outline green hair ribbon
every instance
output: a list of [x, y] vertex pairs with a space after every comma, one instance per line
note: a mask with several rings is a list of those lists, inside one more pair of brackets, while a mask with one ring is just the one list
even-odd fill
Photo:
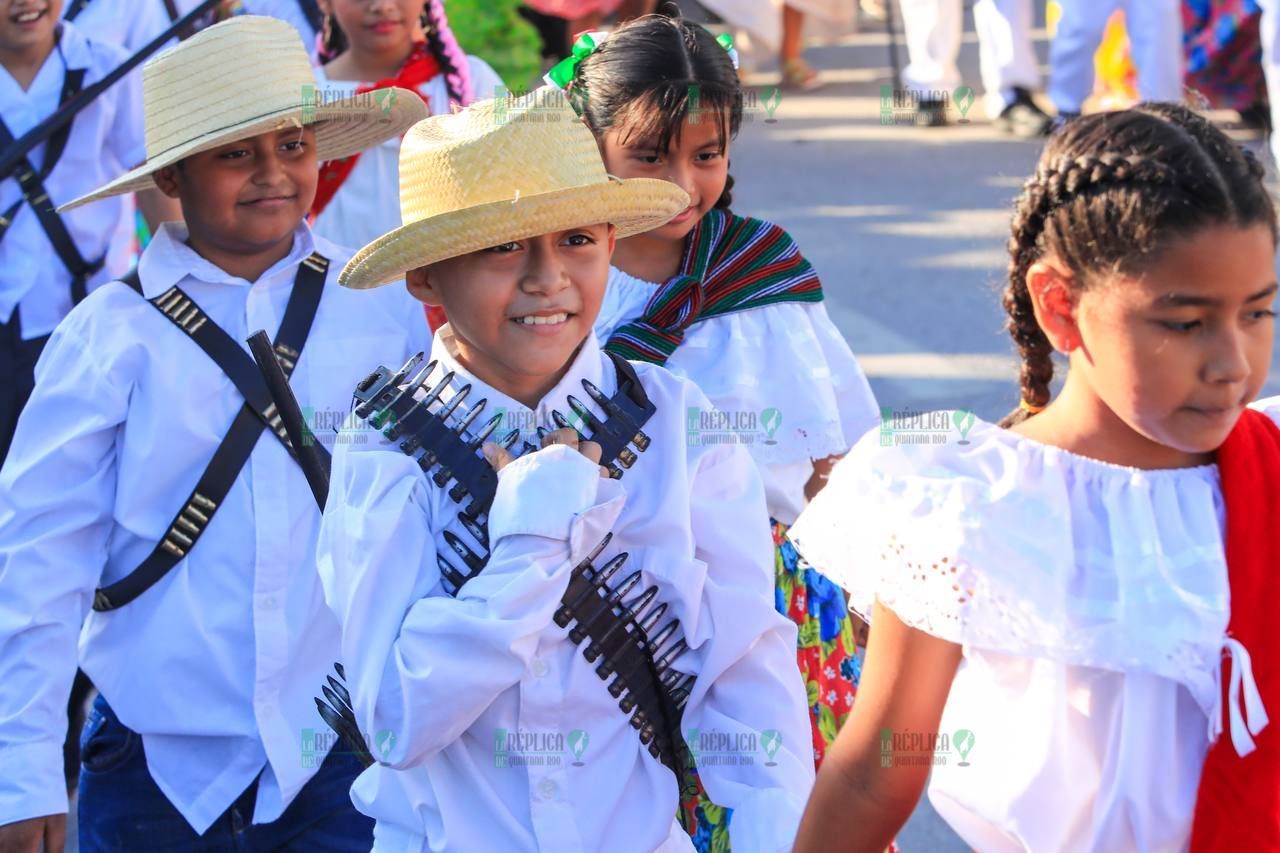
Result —
[[[600, 47], [608, 37], [608, 31], [592, 31], [584, 33], [577, 38], [572, 46], [570, 55], [550, 69], [544, 77], [546, 83], [562, 90], [567, 90], [575, 76], [578, 65], [588, 56]], [[723, 33], [716, 37], [716, 41], [729, 55], [735, 69], [739, 67], [739, 59], [731, 34]]]

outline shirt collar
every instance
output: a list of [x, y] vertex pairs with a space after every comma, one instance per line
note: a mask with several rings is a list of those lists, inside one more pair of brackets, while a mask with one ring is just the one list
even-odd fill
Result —
[[469, 430], [474, 435], [496, 414], [504, 416], [488, 440], [496, 441], [514, 429], [519, 431], [522, 438], [537, 446], [536, 431], [539, 427], [549, 430], [556, 429], [551, 411], [557, 411], [581, 432], [589, 433], [589, 429], [575, 414], [568, 401], [570, 395], [602, 420], [605, 413], [593, 402], [583, 386], [583, 380], [590, 382], [607, 396], [615, 394], [617, 386], [616, 374], [593, 334], [588, 334], [560, 381], [532, 409], [481, 380], [460, 364], [457, 358], [457, 345], [450, 326], [446, 324], [435, 333], [430, 358], [438, 364], [425, 383], [426, 390], [431, 390], [448, 371], [454, 372], [455, 378], [439, 398], [446, 405], [463, 386], [470, 385], [471, 390], [455, 411], [454, 423], [465, 419], [482, 400], [487, 401], [483, 411], [477, 414]]
[[68, 69], [90, 68], [93, 58], [90, 45], [85, 35], [69, 22], [63, 21], [57, 25], [57, 46], [53, 54], [60, 53]]
[[[231, 275], [201, 256], [187, 244], [188, 231], [183, 223], [168, 222], [161, 225], [144, 252], [139, 264], [139, 273], [142, 283], [144, 296], [149, 299], [164, 292], [189, 276], [206, 283], [249, 287], [257, 283]], [[263, 273], [257, 282], [267, 282], [286, 274], [292, 276], [297, 266], [316, 250], [314, 238], [308, 225], [303, 221], [295, 231], [291, 250], [286, 256]]]

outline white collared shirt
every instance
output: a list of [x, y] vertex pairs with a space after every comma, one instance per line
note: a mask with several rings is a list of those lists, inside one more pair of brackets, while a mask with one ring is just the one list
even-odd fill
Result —
[[[112, 86], [75, 117], [64, 152], [44, 184], [56, 207], [93, 190], [145, 160], [142, 102], [138, 73], [132, 73]], [[8, 322], [19, 304], [23, 339], [31, 339], [49, 334], [72, 307], [71, 276], [58, 257], [32, 209], [24, 201], [0, 244], [0, 322]], [[0, 67], [0, 113], [14, 138], [19, 138], [57, 110], [67, 69], [87, 68], [84, 88], [100, 80], [128, 57], [120, 47], [91, 40], [73, 25], [62, 22], [58, 44], [25, 92], [6, 71]], [[106, 255], [105, 267], [87, 281], [90, 290], [125, 273], [131, 264], [132, 204], [117, 196], [60, 214], [83, 257], [90, 263]], [[16, 177], [11, 176], [0, 182], [0, 212], [5, 211], [22, 196]], [[40, 144], [26, 156], [37, 170], [42, 169], [47, 143]]]
[[[304, 13], [301, 0], [242, 0], [238, 14], [258, 15], [277, 18], [290, 24], [298, 32], [310, 58], [314, 61], [317, 53], [316, 33]], [[202, 0], [174, 0], [180, 15], [185, 15], [197, 7]], [[91, 0], [91, 4], [99, 0]]]
[[[135, 53], [167, 29], [171, 22], [162, 0], [90, 0], [72, 22], [82, 33], [92, 33], [95, 41], [118, 46], [130, 54]], [[64, 19], [71, 6], [69, 1], [63, 5]]]
[[[186, 334], [124, 284], [111, 283], [90, 295], [55, 331], [37, 367], [35, 392], [24, 411], [0, 479], [0, 823], [67, 810], [60, 752], [66, 725], [65, 703], [76, 662], [76, 637], [80, 634], [80, 664], [127, 726], [142, 734], [150, 771], [163, 792], [197, 831], [204, 831], [263, 770], [255, 816], [257, 823], [276, 819], [324, 757], [303, 749], [308, 730], [327, 731], [312, 699], [338, 655], [337, 627], [324, 605], [312, 557], [320, 516], [302, 473], [273, 434], [263, 432], [242, 472], [194, 549], [153, 587], [117, 611], [89, 613], [94, 589], [127, 575], [150, 553], [195, 484], [243, 403], [232, 383]], [[322, 300], [291, 383], [316, 432], [341, 418], [368, 362], [400, 360], [428, 344], [421, 309], [400, 286], [362, 294], [339, 287], [335, 279], [348, 255], [299, 226], [291, 253], [252, 283], [230, 276], [189, 249], [182, 226], [167, 223], [142, 255], [140, 273], [147, 298], [178, 284], [237, 342], [259, 329], [276, 334], [300, 263], [315, 249], [331, 260]]]
[[[602, 680], [553, 619], [572, 569], [610, 530], [614, 537], [595, 565], [625, 550], [630, 556], [618, 578], [639, 569], [642, 589], [653, 583], [691, 648], [676, 667], [697, 676], [681, 727], [702, 732], [701, 778], [714, 802], [735, 809], [731, 829], [734, 851], [789, 850], [814, 777], [805, 693], [795, 660], [796, 626], [776, 612], [763, 487], [749, 456], [738, 446], [689, 446], [684, 412], [706, 401], [696, 386], [659, 367], [635, 365], [657, 413], [643, 428], [653, 442], [620, 481], [605, 480], [585, 457], [562, 446], [524, 456], [502, 469], [488, 524], [492, 553], [484, 570], [453, 599], [442, 591], [436, 553], [445, 553], [444, 528], [457, 529], [457, 505], [408, 457], [366, 428], [347, 427], [339, 441], [317, 555], [327, 600], [341, 621], [343, 658], [357, 718], [380, 749], [379, 761], [352, 786], [356, 806], [376, 819], [375, 849], [477, 851], [691, 850], [691, 841], [675, 821], [678, 795], [675, 776], [646, 750]], [[570, 393], [600, 413], [583, 392], [582, 378], [612, 396], [617, 386], [615, 368], [590, 335], [562, 379], [534, 412], [477, 379], [457, 362], [447, 326], [437, 334], [431, 357], [458, 376], [444, 400], [463, 382], [473, 387], [463, 411], [487, 398], [478, 426], [500, 409], [506, 421], [499, 429], [551, 427], [551, 408], [567, 413]], [[765, 731], [782, 733], [775, 755], [765, 753]]]

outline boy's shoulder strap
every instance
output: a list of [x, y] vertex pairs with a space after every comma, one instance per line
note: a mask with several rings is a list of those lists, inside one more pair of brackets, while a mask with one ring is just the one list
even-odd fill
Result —
[[[268, 390], [252, 359], [177, 286], [147, 301], [199, 345], [233, 381], [245, 401], [203, 473], [157, 545], [141, 564], [122, 579], [96, 590], [93, 605], [95, 611], [109, 611], [127, 604], [155, 584], [190, 552], [231, 489], [257, 443], [264, 426], [271, 429], [291, 455], [297, 459]], [[287, 378], [293, 372], [311, 329], [323, 287], [328, 260], [315, 253], [301, 264], [273, 347]], [[142, 296], [141, 281], [136, 269], [121, 280]]]
[[67, 6], [63, 16], [63, 20], [72, 22], [82, 13], [91, 0], [72, 0]]
[[320, 33], [322, 29], [324, 15], [318, 4], [317, 0], [298, 0], [298, 4], [306, 19], [315, 33]]
[[[252, 359], [183, 289], [176, 284], [163, 293], [146, 300], [193, 341], [232, 381], [248, 405], [256, 412], [262, 423], [272, 431], [292, 455], [293, 450], [269, 391]], [[275, 346], [276, 356], [287, 373], [292, 371], [309, 334], [321, 297], [329, 264], [328, 258], [314, 252], [300, 264]], [[121, 280], [142, 296], [142, 286], [136, 268]]]
[[[72, 302], [77, 305], [86, 295], [88, 278], [101, 269], [105, 262], [105, 255], [91, 262], [84, 258], [49, 195], [44, 183], [59, 161], [66, 147], [74, 123], [68, 122], [59, 128], [47, 141], [45, 155], [40, 169], [36, 171], [29, 157], [24, 157], [17, 163], [16, 176], [22, 196], [0, 215], [0, 241], [4, 237], [23, 203], [31, 207], [59, 259], [72, 277]], [[59, 105], [65, 104], [82, 90], [87, 69], [66, 69]], [[7, 125], [0, 116], [0, 150], [7, 148], [15, 143], [15, 139]]]

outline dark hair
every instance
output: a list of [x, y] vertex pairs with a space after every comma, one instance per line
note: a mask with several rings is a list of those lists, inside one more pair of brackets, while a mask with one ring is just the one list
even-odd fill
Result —
[[[1010, 262], [1003, 300], [1009, 330], [1022, 359], [1020, 379], [1022, 401], [1035, 408], [1048, 404], [1054, 368], [1051, 345], [1035, 317], [1026, 278], [1030, 266], [1045, 256], [1053, 256], [1071, 273], [1074, 288], [1087, 288], [1098, 274], [1140, 275], [1172, 243], [1208, 226], [1267, 226], [1276, 237], [1276, 214], [1263, 182], [1265, 171], [1256, 158], [1201, 116], [1180, 104], [1144, 103], [1130, 110], [1086, 116], [1069, 121], [1046, 145], [1034, 174], [1025, 184], [1016, 204], [1009, 243]], [[1006, 427], [1025, 420], [1031, 414], [1019, 407], [1000, 423]]]
[[[426, 37], [427, 49], [438, 64], [445, 77], [446, 87], [451, 103], [461, 106], [469, 105], [474, 98], [466, 56], [456, 40], [446, 18], [442, 0], [426, 0], [420, 22]], [[349, 43], [335, 16], [329, 14], [325, 20], [325, 29], [320, 35], [319, 57], [322, 64], [326, 64], [348, 49]]]
[[[687, 117], [709, 114], [719, 119], [722, 152], [741, 127], [744, 94], [730, 56], [707, 29], [678, 17], [651, 15], [633, 20], [614, 31], [603, 44], [578, 65], [568, 91], [570, 101], [598, 139], [615, 124], [626, 128], [626, 138], [653, 139], [659, 152], [667, 150], [673, 137], [677, 139]], [[731, 175], [715, 207], [726, 209], [730, 206], [733, 180]]]

